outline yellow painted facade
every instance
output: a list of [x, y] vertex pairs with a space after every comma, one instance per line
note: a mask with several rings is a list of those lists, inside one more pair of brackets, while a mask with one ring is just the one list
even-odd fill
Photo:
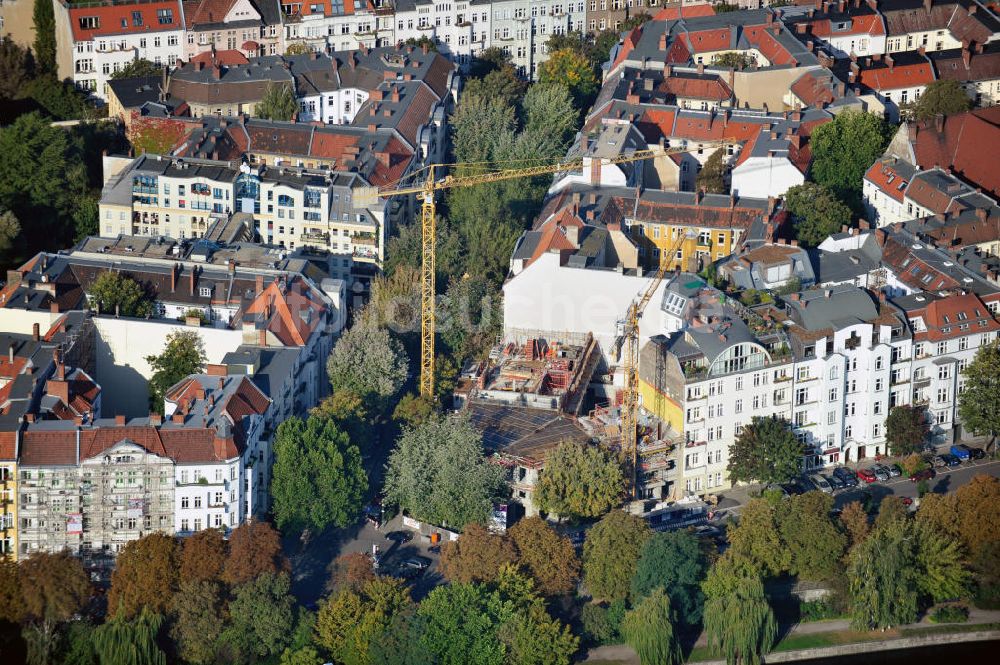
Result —
[[668, 262], [668, 269], [699, 270], [698, 259], [704, 259], [705, 263], [724, 258], [734, 252], [734, 245], [738, 243], [740, 233], [736, 230], [729, 229], [704, 228], [646, 222], [633, 225], [633, 238], [637, 240], [643, 249], [643, 262], [647, 269], [659, 265], [661, 252], [670, 250], [675, 244], [678, 237], [683, 237], [681, 247]]
[[17, 490], [17, 465], [15, 460], [0, 460], [0, 556], [7, 556], [16, 561], [18, 548], [17, 529], [18, 525], [17, 510], [18, 495]]
[[684, 411], [682, 406], [675, 401], [658, 390], [648, 382], [639, 377], [639, 387], [640, 403], [643, 409], [651, 413], [664, 422], [669, 424], [672, 430], [682, 435], [684, 434]]

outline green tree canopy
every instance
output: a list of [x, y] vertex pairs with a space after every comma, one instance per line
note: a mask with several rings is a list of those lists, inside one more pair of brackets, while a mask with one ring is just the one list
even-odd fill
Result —
[[12, 36], [0, 36], [0, 98], [13, 99], [18, 95], [22, 88], [34, 75], [34, 59], [30, 50], [23, 47], [14, 40]]
[[396, 396], [402, 388], [408, 374], [408, 359], [402, 346], [386, 329], [355, 325], [344, 333], [336, 343], [327, 361], [327, 370], [334, 392], [348, 390], [380, 407]]
[[170, 387], [190, 375], [200, 373], [203, 369], [207, 360], [201, 336], [195, 330], [179, 330], [167, 334], [164, 350], [158, 355], [148, 356], [144, 359], [150, 364], [153, 374], [149, 382], [151, 408], [158, 413], [164, 413], [163, 398]]
[[921, 408], [908, 405], [897, 405], [891, 409], [886, 421], [886, 435], [892, 455], [901, 457], [921, 451], [929, 429], [925, 411]]
[[775, 415], [770, 417], [754, 417], [750, 423], [745, 426], [730, 449], [727, 471], [732, 482], [784, 483], [798, 475], [801, 469], [802, 457], [802, 446], [797, 440], [791, 430], [788, 421]]
[[473, 95], [488, 99], [495, 98], [513, 106], [525, 95], [526, 85], [518, 76], [513, 66], [506, 64], [498, 68], [490, 71], [480, 78], [470, 78], [466, 83], [462, 95]]
[[547, 456], [544, 468], [541, 472], [536, 494], [536, 500], [540, 509], [546, 512], [555, 513], [562, 517], [598, 517], [621, 503], [625, 487], [625, 480], [620, 463], [599, 446], [565, 441]]
[[223, 630], [224, 625], [220, 618], [225, 615], [225, 605], [222, 585], [217, 581], [202, 580], [182, 577], [179, 587], [179, 591], [174, 597], [172, 605], [173, 622], [171, 634], [179, 653], [186, 662], [208, 665], [214, 661], [216, 643]]
[[642, 665], [679, 665], [684, 662], [682, 651], [674, 628], [674, 615], [671, 599], [662, 587], [656, 587], [631, 610], [626, 613], [620, 629], [625, 640], [636, 652]]
[[246, 662], [256, 656], [279, 655], [289, 643], [295, 619], [295, 601], [289, 592], [290, 586], [289, 575], [285, 573], [276, 574], [267, 572], [235, 589], [233, 599], [228, 606], [232, 624], [224, 633], [222, 638], [237, 647]]
[[841, 231], [842, 227], [851, 223], [851, 209], [827, 188], [815, 183], [807, 182], [788, 189], [785, 195], [785, 206], [791, 216], [795, 236], [803, 246], [814, 247], [818, 245], [830, 235]]
[[514, 563], [517, 558], [517, 551], [513, 543], [504, 535], [492, 533], [481, 525], [473, 523], [467, 526], [459, 539], [444, 544], [441, 549], [441, 572], [448, 580], [458, 582], [490, 582], [495, 580], [503, 566]]
[[465, 94], [450, 119], [454, 149], [457, 161], [468, 164], [487, 162], [495, 159], [498, 145], [505, 136], [514, 134], [516, 127], [516, 117], [514, 107], [502, 97], [494, 96], [490, 97], [477, 94]]
[[480, 436], [465, 415], [453, 415], [439, 421], [432, 420], [404, 432], [388, 461], [384, 490], [387, 498], [421, 520], [454, 528], [473, 523], [485, 524], [492, 511], [492, 500], [500, 494], [503, 482], [501, 468], [487, 461], [484, 455]]
[[895, 521], [875, 530], [852, 550], [847, 571], [851, 600], [852, 625], [859, 630], [869, 630], [900, 625], [915, 621], [917, 614], [918, 574], [915, 565], [915, 545], [908, 522]]
[[584, 545], [583, 556], [584, 582], [594, 598], [610, 600], [624, 599], [628, 596], [632, 578], [636, 575], [637, 563], [643, 546], [651, 535], [650, 527], [642, 518], [613, 509], [588, 531]]
[[275, 459], [271, 488], [276, 525], [281, 529], [301, 530], [308, 527], [320, 531], [331, 525], [344, 528], [357, 520], [369, 484], [358, 449], [332, 420], [310, 416], [306, 421], [294, 416], [279, 425], [274, 444]]
[[698, 189], [703, 189], [709, 193], [727, 193], [728, 189], [725, 179], [729, 169], [725, 161], [725, 151], [721, 149], [716, 149], [708, 158], [701, 169], [696, 176], [696, 185]]
[[632, 597], [636, 602], [661, 590], [671, 599], [677, 621], [688, 626], [694, 626], [700, 623], [704, 598], [700, 587], [708, 566], [698, 538], [689, 531], [670, 531], [652, 535], [642, 547], [631, 584]]
[[529, 144], [538, 158], [554, 161], [563, 157], [576, 131], [578, 114], [574, 107], [570, 91], [566, 84], [560, 83], [535, 84], [529, 88], [522, 101], [523, 132], [518, 139]]
[[706, 598], [704, 613], [704, 627], [710, 647], [714, 653], [724, 656], [729, 665], [758, 665], [774, 644], [777, 637], [778, 627], [777, 621], [765, 595], [763, 582], [758, 569], [747, 560], [727, 552], [709, 571], [703, 587]]
[[158, 76], [162, 74], [163, 67], [143, 58], [137, 58], [111, 74], [110, 78], [114, 80], [144, 77]]
[[970, 575], [965, 563], [966, 553], [959, 540], [919, 522], [912, 526], [913, 537], [916, 542], [916, 567], [918, 571], [917, 581], [921, 593], [936, 603], [963, 597], [969, 588]]
[[444, 298], [439, 301], [438, 308], [444, 316], [438, 316], [438, 331], [442, 339], [455, 357], [462, 359], [470, 357], [481, 358], [487, 354], [502, 330], [503, 307], [501, 294], [494, 284], [484, 277], [476, 275], [450, 281]]
[[914, 120], [926, 120], [941, 115], [947, 116], [967, 111], [973, 107], [973, 101], [966, 92], [958, 81], [951, 79], [940, 79], [931, 82], [926, 86], [919, 99], [914, 102], [908, 110]]
[[543, 84], [554, 83], [566, 85], [572, 94], [576, 108], [582, 110], [589, 106], [599, 87], [599, 83], [592, 63], [583, 55], [577, 51], [569, 49], [549, 53], [549, 59], [539, 65], [538, 70], [538, 81]]
[[557, 533], [552, 527], [538, 516], [520, 519], [509, 531], [510, 536], [517, 549], [519, 566], [532, 577], [541, 593], [547, 596], [570, 594], [575, 590], [580, 573], [580, 562], [570, 539]]
[[962, 423], [967, 430], [980, 434], [988, 434], [994, 439], [1000, 431], [1000, 349], [999, 342], [995, 340], [978, 350], [973, 361], [966, 366], [962, 373], [964, 380], [964, 388], [959, 397], [959, 413]]
[[780, 522], [781, 537], [790, 555], [790, 571], [801, 579], [821, 581], [830, 579], [841, 571], [841, 558], [845, 551], [847, 539], [830, 518], [834, 503], [833, 497], [818, 491], [812, 491], [788, 499], [788, 509], [784, 510]]
[[847, 111], [836, 115], [832, 121], [816, 127], [811, 136], [813, 159], [811, 166], [811, 176], [814, 182], [829, 189], [835, 198], [845, 202], [856, 209], [860, 204], [863, 178], [868, 169], [884, 151], [892, 135], [893, 128], [879, 115], [858, 111]]
[[756, 61], [754, 57], [748, 53], [736, 51], [722, 53], [714, 56], [711, 63], [713, 67], [722, 68], [731, 68], [737, 70], [744, 70], [753, 67]]
[[130, 276], [122, 273], [109, 271], [101, 273], [91, 285], [88, 294], [91, 300], [92, 307], [102, 314], [144, 318], [149, 317], [153, 310], [153, 300], [146, 288]]
[[470, 584], [455, 583], [435, 587], [420, 604], [417, 615], [425, 621], [420, 640], [422, 645], [434, 658], [434, 662], [444, 665], [499, 665], [504, 662], [505, 650], [497, 635], [495, 617], [491, 611], [489, 593], [482, 587]]
[[119, 613], [94, 631], [92, 640], [95, 651], [101, 665], [167, 665], [166, 654], [158, 647], [157, 638], [163, 623], [163, 616], [150, 612], [146, 607], [137, 617], [130, 619]]
[[366, 582], [358, 591], [344, 590], [332, 596], [321, 606], [315, 627], [317, 640], [334, 658], [336, 662], [346, 665], [367, 665], [378, 662], [370, 658], [370, 646], [391, 626], [395, 618], [412, 607], [409, 592], [401, 580], [389, 577], [379, 577]]
[[261, 100], [256, 106], [256, 115], [264, 119], [280, 121], [290, 121], [300, 111], [292, 89], [290, 85], [276, 84], [269, 84]]
[[733, 554], [749, 562], [766, 575], [776, 576], [788, 570], [791, 565], [791, 554], [782, 539], [778, 512], [775, 501], [764, 498], [750, 500], [744, 507], [739, 516], [738, 522], [729, 524], [728, 537]]
[[298, 41], [289, 43], [286, 48], [285, 55], [303, 55], [312, 52], [312, 50], [309, 45], [304, 42]]
[[34, 52], [40, 72], [53, 75], [57, 74], [56, 59], [56, 43], [54, 9], [51, 0], [34, 0], [33, 19], [35, 30]]
[[160, 532], [153, 532], [137, 540], [128, 542], [117, 557], [108, 598], [109, 612], [120, 613], [126, 621], [137, 616], [146, 607], [154, 614], [163, 615], [168, 611], [178, 583], [178, 545], [173, 537]]

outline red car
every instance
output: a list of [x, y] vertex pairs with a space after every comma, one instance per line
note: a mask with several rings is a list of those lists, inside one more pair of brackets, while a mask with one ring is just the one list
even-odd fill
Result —
[[933, 468], [929, 468], [917, 472], [911, 475], [909, 479], [912, 482], [918, 482], [931, 479], [935, 477], [936, 473]]
[[901, 497], [901, 500], [904, 505], [910, 507], [913, 503], [913, 499], [909, 497]]
[[875, 474], [871, 470], [867, 469], [860, 469], [857, 473], [858, 477], [865, 482], [870, 484], [876, 482], [877, 479]]

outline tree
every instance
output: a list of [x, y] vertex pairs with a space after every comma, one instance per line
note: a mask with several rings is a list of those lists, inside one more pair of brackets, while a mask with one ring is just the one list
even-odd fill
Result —
[[543, 595], [550, 596], [569, 594], [575, 590], [580, 573], [580, 562], [576, 555], [572, 542], [568, 537], [561, 536], [540, 517], [535, 516], [521, 519], [508, 531], [518, 553], [518, 563], [534, 580], [539, 590]]
[[432, 655], [434, 662], [444, 665], [500, 665], [504, 660], [504, 647], [497, 636], [493, 618], [489, 612], [489, 596], [484, 588], [470, 584], [455, 583], [435, 587], [420, 604], [416, 615], [424, 621], [419, 640], [424, 649]]
[[513, 106], [500, 96], [488, 97], [476, 94], [465, 94], [450, 119], [454, 150], [458, 162], [470, 164], [495, 160], [497, 147], [504, 136], [513, 135], [516, 127], [516, 118]]
[[294, 93], [290, 85], [278, 84], [269, 84], [260, 102], [256, 106], [256, 116], [264, 119], [278, 121], [292, 121], [299, 111], [299, 107], [295, 99]]
[[626, 598], [629, 592], [632, 579], [635, 575], [640, 551], [651, 535], [648, 524], [641, 518], [616, 509], [606, 515], [588, 531], [584, 545], [583, 558], [584, 581], [593, 597], [613, 600]]
[[289, 574], [267, 572], [236, 588], [234, 597], [228, 606], [233, 625], [223, 634], [225, 639], [238, 647], [246, 661], [255, 656], [277, 655], [288, 645], [295, 618], [294, 610], [295, 601], [289, 592], [290, 587]]
[[324, 659], [320, 657], [316, 649], [310, 646], [306, 646], [296, 650], [287, 649], [282, 653], [279, 665], [323, 665]]
[[908, 476], [912, 475], [928, 467], [927, 461], [918, 453], [911, 453], [900, 461], [900, 465], [904, 474]]
[[91, 594], [90, 582], [81, 562], [64, 550], [59, 553], [38, 552], [19, 562], [18, 575], [24, 606], [23, 619], [29, 622], [25, 632], [29, 637], [29, 662], [48, 663], [57, 641], [57, 632], [59, 625], [69, 620], [84, 607]]
[[154, 532], [137, 540], [128, 542], [117, 557], [115, 569], [112, 574], [108, 602], [109, 612], [122, 614], [125, 620], [137, 617], [143, 608], [148, 608], [153, 614], [166, 614], [178, 585], [178, 545], [173, 537], [160, 532]]
[[97, 628], [94, 632], [92, 640], [97, 657], [102, 665], [167, 665], [166, 655], [157, 644], [157, 637], [163, 622], [163, 616], [151, 612], [145, 606], [136, 618], [129, 620], [120, 611], [112, 619]]
[[39, 106], [49, 120], [67, 120], [86, 119], [94, 117], [97, 113], [94, 107], [88, 102], [87, 93], [79, 89], [68, 79], [61, 81], [51, 75], [41, 75], [27, 82], [22, 89], [20, 95], [21, 99], [29, 99]]
[[366, 582], [358, 591], [344, 590], [329, 598], [321, 607], [316, 622], [316, 640], [333, 656], [334, 660], [345, 665], [367, 665], [374, 662], [370, 657], [370, 647], [392, 624], [396, 616], [410, 609], [412, 605], [409, 593], [402, 580], [388, 577], [380, 577]]
[[625, 480], [620, 464], [603, 449], [598, 446], [573, 442], [563, 442], [547, 456], [544, 467], [540, 474], [536, 495], [536, 500], [540, 509], [566, 517], [598, 517], [620, 504], [624, 492]]
[[479, 275], [452, 280], [449, 284], [446, 293], [439, 306], [442, 311], [438, 319], [438, 332], [454, 356], [460, 359], [471, 357], [480, 358], [486, 355], [502, 331], [502, 295], [492, 282]]
[[373, 567], [373, 561], [365, 553], [357, 552], [350, 552], [337, 557], [330, 565], [330, 579], [327, 586], [328, 590], [334, 593], [344, 590], [358, 592], [364, 584], [376, 577]]
[[163, 67], [143, 58], [137, 58], [127, 64], [119, 70], [111, 74], [110, 78], [115, 80], [143, 77], [161, 76]]
[[962, 87], [958, 81], [951, 79], [939, 79], [929, 83], [920, 97], [907, 110], [909, 115], [914, 119], [920, 121], [934, 118], [939, 115], [947, 116], [967, 111], [973, 107], [973, 101]]
[[704, 598], [700, 587], [706, 573], [707, 565], [698, 538], [690, 531], [671, 531], [653, 534], [645, 543], [640, 551], [635, 573], [631, 580], [631, 591], [634, 602], [659, 592], [665, 593], [670, 599], [674, 609], [671, 616], [687, 626], [696, 626], [701, 619]]
[[63, 645], [60, 651], [58, 662], [62, 665], [98, 665], [97, 655], [94, 647], [93, 640], [95, 629], [94, 625], [85, 620], [69, 622], [63, 637]]
[[278, 528], [299, 530], [310, 528], [321, 531], [331, 524], [342, 528], [354, 523], [358, 518], [368, 485], [359, 450], [337, 426], [333, 421], [310, 416], [306, 421], [294, 416], [279, 425], [274, 443], [275, 459], [271, 489], [273, 500], [273, 510]]
[[566, 49], [550, 53], [549, 59], [539, 65], [538, 70], [538, 81], [543, 84], [556, 83], [566, 85], [572, 94], [576, 109], [586, 109], [598, 91], [599, 83], [593, 67], [587, 58], [578, 52], [570, 49]]
[[829, 579], [841, 571], [840, 561], [845, 551], [846, 539], [829, 517], [834, 504], [833, 496], [813, 491], [801, 495], [790, 497], [789, 508], [780, 519], [781, 537], [790, 555], [790, 571], [801, 579], [820, 581]]
[[425, 422], [436, 417], [437, 413], [432, 399], [413, 393], [407, 393], [400, 399], [391, 416], [403, 426], [410, 427], [418, 427]]
[[229, 553], [223, 573], [223, 580], [233, 586], [244, 584], [263, 574], [269, 573], [274, 574], [291, 569], [282, 551], [279, 535], [269, 523], [264, 521], [252, 521], [241, 524], [231, 533], [229, 543]]
[[403, 43], [405, 46], [424, 49], [430, 52], [438, 52], [437, 42], [426, 35], [422, 35], [418, 38], [409, 37]]
[[372, 328], [355, 325], [341, 336], [335, 345], [327, 361], [327, 370], [334, 392], [341, 390], [350, 390], [367, 401], [372, 400], [377, 404], [388, 402], [398, 394], [406, 380], [408, 372], [408, 359], [402, 346], [385, 328]]
[[704, 613], [704, 629], [708, 636], [709, 645], [713, 652], [724, 656], [729, 665], [740, 664], [758, 665], [764, 655], [770, 651], [777, 637], [778, 624], [764, 592], [764, 586], [758, 570], [748, 560], [726, 553], [709, 571], [702, 588], [706, 597]]
[[751, 499], [741, 512], [737, 524], [730, 523], [728, 530], [729, 543], [734, 555], [746, 559], [766, 575], [776, 576], [788, 570], [791, 565], [791, 554], [782, 540], [779, 520], [775, 504], [767, 499]]
[[1000, 478], [981, 474], [976, 476], [968, 483], [958, 488], [954, 495], [957, 518], [956, 524], [958, 535], [972, 557], [976, 558], [981, 550], [1000, 541], [1000, 516], [996, 509], [1000, 502]]
[[627, 612], [621, 627], [622, 634], [627, 642], [637, 653], [641, 664], [660, 665], [679, 665], [684, 662], [682, 651], [674, 629], [674, 615], [671, 600], [662, 587], [658, 587], [640, 601], [633, 610]]
[[711, 63], [712, 67], [727, 69], [733, 69], [741, 71], [753, 67], [756, 62], [755, 58], [748, 53], [733, 51], [722, 53], [714, 56]]
[[509, 565], [501, 572], [490, 603], [498, 629], [498, 636], [506, 651], [507, 662], [528, 665], [570, 665], [580, 642], [567, 627], [547, 613], [544, 602], [534, 591], [532, 581], [516, 573]]
[[217, 582], [221, 580], [227, 556], [227, 543], [222, 531], [218, 529], [204, 529], [185, 539], [179, 555], [179, 577], [180, 581], [211, 582]]
[[150, 364], [153, 373], [149, 383], [151, 408], [154, 412], [162, 414], [164, 410], [163, 399], [169, 388], [190, 375], [201, 373], [207, 361], [202, 340], [198, 332], [191, 330], [179, 330], [167, 334], [164, 350], [158, 355], [147, 356], [145, 360]]
[[223, 623], [219, 618], [225, 616], [225, 606], [222, 586], [217, 580], [190, 578], [182, 576], [178, 592], [173, 599], [172, 612], [174, 617], [171, 635], [182, 658], [187, 662], [199, 664], [207, 664], [213, 662], [216, 643], [223, 630]]
[[991, 445], [995, 445], [995, 439], [1000, 430], [1000, 348], [995, 340], [978, 350], [974, 359], [962, 372], [964, 379], [964, 390], [959, 396], [959, 414], [963, 425], [967, 430], [980, 434], [989, 434], [991, 438]]
[[730, 449], [727, 471], [732, 482], [786, 483], [801, 472], [802, 446], [791, 431], [788, 421], [775, 415], [768, 417], [754, 417], [749, 425], [745, 426]]
[[914, 621], [917, 615], [917, 591], [919, 583], [917, 572], [913, 564], [915, 557], [915, 549], [908, 523], [896, 521], [875, 530], [851, 552], [847, 573], [851, 598], [852, 625], [859, 630], [869, 630], [905, 624]]
[[0, 98], [13, 99], [18, 95], [22, 88], [33, 76], [34, 60], [30, 50], [19, 45], [10, 35], [0, 37]]
[[21, 623], [25, 610], [25, 606], [17, 566], [13, 560], [4, 556], [0, 561], [0, 621], [6, 621], [12, 623]]
[[879, 528], [892, 522], [901, 521], [906, 521], [908, 518], [908, 510], [906, 505], [900, 497], [891, 495], [883, 498], [879, 504], [879, 510], [875, 520], [874, 528]]
[[844, 506], [840, 516], [840, 520], [848, 538], [848, 547], [849, 551], [853, 550], [857, 545], [865, 540], [870, 532], [871, 528], [867, 514], [859, 501], [851, 501]]
[[459, 539], [444, 544], [441, 549], [441, 572], [451, 582], [489, 582], [494, 581], [503, 566], [514, 563], [517, 558], [517, 552], [513, 543], [505, 536], [489, 532], [486, 528], [476, 523], [467, 525]]
[[833, 120], [815, 128], [810, 138], [813, 154], [811, 177], [814, 182], [827, 188], [835, 198], [846, 202], [849, 206], [856, 208], [860, 205], [861, 185], [864, 175], [868, 169], [882, 154], [892, 135], [892, 127], [879, 115], [858, 111], [847, 111], [836, 115]]
[[308, 54], [313, 50], [304, 42], [299, 41], [297, 42], [292, 42], [286, 47], [285, 56], [303, 55]]
[[86, 237], [99, 235], [99, 202], [96, 196], [84, 195], [77, 199], [76, 209], [73, 214], [74, 237], [74, 241], [79, 242], [85, 239]]
[[922, 408], [905, 405], [897, 405], [891, 409], [886, 421], [886, 435], [892, 455], [901, 457], [920, 452], [929, 429], [926, 419], [926, 413]]
[[14, 258], [16, 257], [15, 248], [21, 235], [21, 225], [13, 212], [9, 211], [0, 210], [0, 261], [5, 265], [15, 264]]
[[696, 185], [698, 189], [703, 190], [709, 193], [726, 193], [728, 190], [725, 179], [729, 169], [724, 159], [725, 155], [723, 150], [717, 149], [708, 158], [699, 172], [696, 177]]
[[498, 46], [492, 46], [481, 51], [474, 57], [469, 70], [469, 78], [482, 78], [490, 72], [505, 66], [513, 66], [511, 56], [502, 48]]
[[523, 97], [522, 110], [524, 131], [519, 139], [530, 143], [532, 149], [539, 159], [557, 160], [563, 156], [571, 141], [576, 129], [578, 114], [574, 107], [569, 88], [563, 82], [545, 85], [539, 84], [531, 86]]
[[826, 187], [812, 182], [807, 182], [788, 189], [785, 195], [785, 206], [791, 216], [795, 236], [802, 245], [814, 248], [830, 235], [839, 231], [851, 222], [851, 210]]
[[152, 299], [143, 286], [133, 278], [125, 274], [110, 271], [101, 273], [91, 285], [88, 291], [92, 306], [101, 314], [142, 318], [148, 318], [152, 313]]
[[48, 0], [34, 0], [33, 21], [35, 29], [34, 54], [41, 73], [55, 75], [57, 71], [56, 62], [56, 43], [54, 11], [52, 2]]
[[929, 527], [924, 523], [917, 523], [912, 530], [916, 545], [916, 566], [919, 572], [917, 580], [921, 593], [937, 603], [962, 597], [969, 588], [970, 574], [965, 565], [965, 551], [960, 542], [946, 534]]
[[486, 99], [496, 98], [503, 101], [513, 107], [525, 94], [526, 84], [520, 80], [514, 67], [508, 64], [496, 69], [492, 70], [480, 78], [470, 78], [466, 84], [462, 94], [479, 96]]
[[480, 434], [473, 428], [467, 416], [453, 415], [439, 421], [432, 420], [404, 432], [388, 461], [384, 489], [387, 498], [409, 512], [415, 518], [444, 526], [458, 527], [474, 523], [485, 524], [492, 511], [492, 500], [499, 495], [502, 485], [502, 468], [485, 460]]

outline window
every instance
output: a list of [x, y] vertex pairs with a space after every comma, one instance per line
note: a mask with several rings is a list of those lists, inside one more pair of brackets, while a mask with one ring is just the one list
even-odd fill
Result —
[[742, 413], [743, 407], [743, 403], [742, 399], [737, 399], [734, 403], [734, 409], [736, 414], [738, 414]]
[[139, 27], [143, 25], [142, 15], [140, 11], [131, 11], [132, 21], [132, 26]]
[[200, 496], [196, 496], [195, 498], [194, 496], [194, 508], [201, 508], [202, 506], [202, 499]]
[[940, 356], [947, 354], [947, 341], [937, 342], [936, 349], [936, 354]]
[[181, 509], [185, 509], [189, 508], [189, 498], [187, 497], [182, 497], [181, 500]]
[[946, 388], [939, 388], [936, 395], [938, 403], [945, 403], [949, 401], [948, 396], [949, 398], [949, 390]]
[[181, 529], [179, 529], [183, 532], [189, 531], [189, 520], [187, 519], [182, 519], [181, 522]]
[[951, 375], [951, 370], [950, 366], [940, 366], [938, 369], [938, 379], [943, 380], [950, 379]]
[[172, 9], [157, 9], [157, 15], [159, 24], [164, 25], [168, 25], [173, 23], [173, 14]]
[[199, 287], [199, 295], [202, 297], [211, 297], [212, 291], [211, 287]]

